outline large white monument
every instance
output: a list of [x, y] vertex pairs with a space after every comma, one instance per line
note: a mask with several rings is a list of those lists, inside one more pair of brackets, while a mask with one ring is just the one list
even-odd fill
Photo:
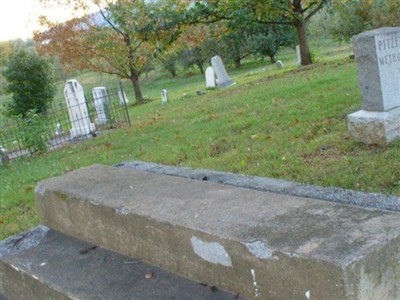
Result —
[[73, 79], [67, 81], [65, 85], [64, 91], [64, 95], [67, 103], [71, 126], [70, 134], [72, 138], [89, 135], [95, 131], [95, 125], [90, 122], [86, 101], [84, 95], [84, 91], [82, 87], [77, 80]]
[[362, 109], [352, 114], [348, 115], [348, 125], [350, 133], [356, 140], [368, 144], [386, 145], [391, 142], [400, 138], [400, 27], [387, 27], [361, 33], [353, 37], [354, 53], [358, 68], [359, 84], [362, 97]]

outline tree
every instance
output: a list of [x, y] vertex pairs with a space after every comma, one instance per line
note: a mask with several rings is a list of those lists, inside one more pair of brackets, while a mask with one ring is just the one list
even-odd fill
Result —
[[12, 53], [21, 49], [35, 48], [31, 45], [32, 40], [28, 40], [24, 42], [22, 39], [15, 39], [17, 40], [12, 40], [0, 42], [0, 95], [4, 94], [5, 92], [6, 81], [2, 74], [9, 62], [9, 59]]
[[351, 39], [351, 37], [364, 31], [386, 26], [400, 26], [400, 2], [397, 0], [377, 0], [373, 1], [357, 0], [343, 0], [333, 3], [331, 12], [333, 15], [330, 30], [333, 35], [340, 41], [346, 41]]
[[296, 37], [294, 31], [291, 29], [293, 28], [276, 25], [257, 24], [252, 28], [251, 33], [247, 39], [247, 42], [250, 46], [254, 55], [263, 58], [267, 56], [270, 58], [271, 64], [276, 62], [275, 56], [281, 47], [290, 47], [294, 48], [296, 44]]
[[243, 26], [244, 24], [228, 22], [218, 43], [218, 52], [228, 61], [232, 61], [236, 68], [241, 67], [241, 61], [250, 55], [253, 55], [264, 58], [265, 56], [269, 56], [273, 64], [275, 61], [275, 55], [281, 47], [293, 47], [297, 44], [293, 28], [267, 24], [254, 23]]
[[[147, 65], [151, 62], [157, 52], [164, 49], [174, 38], [174, 30], [165, 31], [159, 30], [155, 33], [152, 29], [153, 19], [153, 5], [147, 4], [142, 0], [94, 0], [90, 2], [98, 5], [99, 13], [95, 14], [88, 14], [83, 17], [73, 19], [63, 24], [55, 24], [42, 17], [42, 24], [47, 25], [48, 31], [34, 34], [39, 53], [48, 53], [54, 56], [58, 55], [62, 63], [72, 69], [85, 70], [111, 74], [130, 80], [134, 90], [136, 100], [139, 104], [144, 101], [139, 82], [139, 78], [146, 70]], [[72, 2], [77, 6], [87, 5], [89, 1], [81, 0], [74, 1], [68, 0], [60, 1], [65, 5]]]
[[223, 35], [221, 39], [220, 54], [225, 58], [230, 61], [234, 63], [235, 68], [241, 68], [241, 61], [245, 58], [252, 54], [252, 50], [248, 41], [249, 33], [246, 28], [240, 28], [235, 30], [232, 30]]
[[177, 68], [178, 54], [174, 52], [170, 52], [172, 53], [163, 53], [157, 56], [157, 58], [168, 72], [173, 76], [171, 77], [176, 77], [177, 75]]
[[12, 100], [7, 106], [7, 110], [10, 115], [22, 115], [24, 118], [29, 110], [34, 110], [39, 113], [45, 113], [53, 100], [55, 93], [55, 86], [53, 80], [53, 75], [52, 66], [49, 60], [44, 58], [40, 58], [36, 52], [22, 49], [11, 54], [7, 67], [3, 74], [7, 81], [6, 91], [13, 93]]
[[256, 23], [261, 24], [275, 25], [292, 26], [296, 29], [297, 36], [300, 47], [302, 65], [312, 64], [312, 61], [306, 31], [306, 26], [309, 20], [330, 1], [328, 0], [236, 0], [211, 0], [207, 1], [197, 1], [195, 5], [190, 9], [180, 12], [186, 15], [185, 23], [205, 23], [216, 22], [220, 20], [230, 20], [235, 23], [245, 26]]
[[190, 26], [186, 26], [179, 34], [172, 44], [169, 45], [162, 50], [158, 51], [156, 57], [162, 64], [167, 71], [171, 73], [174, 78], [176, 75], [176, 65], [179, 61], [185, 68], [190, 68], [194, 66], [197, 66], [202, 74], [204, 73], [204, 64], [209, 58], [210, 51], [214, 48], [211, 41], [213, 38], [210, 32], [210, 26], [198, 25], [194, 25]]
[[2, 41], [4, 42], [0, 42], [0, 67], [5, 66], [9, 63], [8, 62], [9, 57], [13, 51], [13, 43], [12, 45], [11, 41]]

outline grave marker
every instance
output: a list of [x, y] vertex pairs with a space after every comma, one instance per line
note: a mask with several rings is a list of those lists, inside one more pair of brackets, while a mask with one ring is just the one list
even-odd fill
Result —
[[282, 69], [283, 67], [283, 62], [279, 60], [278, 61], [277, 60], [275, 64], [277, 69]]
[[361, 33], [353, 37], [354, 53], [358, 68], [359, 86], [362, 97], [362, 110], [356, 112], [352, 114], [348, 115], [348, 123], [350, 134], [358, 141], [368, 144], [386, 145], [400, 137], [400, 27], [387, 27]]
[[164, 88], [161, 92], [162, 104], [164, 104], [168, 103], [168, 91], [165, 89]]
[[110, 121], [109, 99], [107, 91], [108, 90], [104, 87], [96, 87], [92, 89], [92, 93], [94, 101], [94, 105], [96, 110], [97, 118], [95, 119], [95, 123], [99, 125], [101, 125], [105, 124]]
[[63, 131], [62, 127], [60, 123], [57, 123], [56, 125], [56, 129], [55, 133], [57, 136], [62, 135], [63, 135]]
[[89, 135], [95, 131], [95, 126], [90, 120], [86, 103], [83, 87], [74, 79], [67, 81], [65, 85], [64, 91], [64, 95], [67, 103], [69, 116], [70, 117], [71, 129], [70, 133], [72, 138]]
[[299, 65], [297, 66], [301, 65], [301, 57], [300, 46], [298, 45], [296, 45], [296, 55], [297, 59], [296, 61], [296, 65]]
[[228, 75], [222, 60], [220, 56], [217, 55], [212, 58], [211, 61], [212, 66], [215, 72], [216, 78], [217, 78], [216, 82], [218, 87], [227, 87], [233, 84], [233, 82]]
[[209, 66], [206, 70], [205, 73], [206, 83], [206, 87], [209, 88], [215, 88], [216, 86], [216, 82], [215, 73], [213, 67]]
[[119, 101], [120, 105], [128, 104], [129, 102], [129, 101], [124, 90], [122, 93], [119, 89], [118, 93]]

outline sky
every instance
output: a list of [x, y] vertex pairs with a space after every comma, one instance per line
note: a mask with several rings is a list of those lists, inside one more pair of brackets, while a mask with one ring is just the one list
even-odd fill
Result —
[[32, 38], [33, 34], [33, 31], [41, 29], [38, 23], [38, 17], [41, 15], [45, 15], [52, 21], [57, 21], [62, 22], [73, 17], [72, 10], [55, 5], [46, 6], [38, 0], [0, 0], [1, 5], [0, 14], [0, 41], [4, 41], [14, 39], [23, 39]]

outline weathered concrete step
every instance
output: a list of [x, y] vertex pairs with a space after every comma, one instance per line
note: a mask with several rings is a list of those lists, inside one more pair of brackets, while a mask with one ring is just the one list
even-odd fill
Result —
[[309, 199], [169, 176], [118, 168], [96, 165], [44, 181], [36, 189], [38, 206], [43, 224], [65, 233], [129, 256], [133, 256], [196, 281], [214, 285], [252, 299], [400, 299], [400, 215], [395, 212], [370, 210]]
[[41, 225], [29, 231], [0, 242], [0, 299], [17, 300], [75, 299], [140, 300], [158, 300], [163, 299], [190, 300], [194, 299], [213, 300], [225, 300], [242, 299], [217, 288], [204, 285], [193, 282], [150, 265], [138, 260], [106, 250], [67, 236]]

